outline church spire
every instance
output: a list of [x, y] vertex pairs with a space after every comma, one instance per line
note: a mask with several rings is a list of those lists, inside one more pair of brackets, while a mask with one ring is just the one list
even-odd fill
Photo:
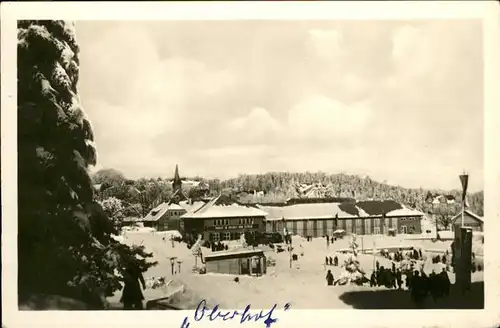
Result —
[[182, 182], [180, 178], [178, 169], [178, 165], [176, 163], [174, 178], [172, 183], [173, 191], [181, 190], [182, 184]]
[[174, 180], [180, 180], [178, 168], [178, 166], [176, 163], [175, 171]]

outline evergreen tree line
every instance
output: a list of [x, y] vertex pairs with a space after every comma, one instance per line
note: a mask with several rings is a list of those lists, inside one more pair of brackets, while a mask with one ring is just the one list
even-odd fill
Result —
[[[230, 196], [243, 203], [266, 202], [270, 203], [283, 202], [289, 198], [301, 197], [297, 187], [302, 184], [312, 184], [320, 186], [324, 191], [325, 197], [334, 197], [355, 198], [359, 201], [372, 199], [377, 200], [392, 200], [412, 208], [444, 216], [450, 216], [456, 214], [460, 209], [461, 191], [457, 189], [452, 191], [426, 189], [422, 188], [415, 189], [392, 186], [382, 182], [375, 181], [368, 177], [363, 178], [355, 175], [316, 173], [307, 172], [303, 173], [273, 172], [265, 174], [241, 175], [236, 178], [225, 180], [212, 179], [204, 181], [210, 186], [210, 197], [222, 193]], [[146, 213], [161, 201], [167, 201], [173, 192], [170, 179], [156, 178], [129, 180], [119, 171], [107, 168], [96, 173], [93, 178], [95, 183], [101, 184], [99, 194], [104, 198], [112, 196], [117, 197], [128, 203], [140, 204]], [[483, 215], [483, 191], [468, 194], [469, 210], [481, 216]], [[445, 204], [430, 205], [426, 200], [429, 193], [433, 194], [448, 195], [455, 197], [456, 205]], [[183, 188], [187, 196], [196, 198], [198, 191], [196, 187], [188, 188]], [[254, 192], [264, 192], [259, 196], [254, 196]], [[203, 180], [198, 177], [193, 179]]]

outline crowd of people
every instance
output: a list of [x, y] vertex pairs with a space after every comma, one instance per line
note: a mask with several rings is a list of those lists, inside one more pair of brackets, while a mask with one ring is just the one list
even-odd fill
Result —
[[402, 289], [402, 283], [403, 283], [401, 270], [398, 268], [396, 269], [394, 261], [392, 264], [392, 269], [387, 269], [383, 266], [379, 266], [378, 260], [377, 263], [376, 270], [371, 273], [370, 280], [370, 287], [380, 286], [384, 286], [387, 288], [393, 288]]
[[[399, 250], [391, 254], [385, 250], [380, 253], [385, 258], [391, 260], [392, 264], [390, 268], [386, 268], [376, 261], [374, 270], [370, 276], [369, 283], [371, 287], [385, 287], [390, 289], [403, 290], [408, 290], [412, 300], [417, 308], [423, 308], [427, 298], [431, 297], [435, 303], [440, 299], [449, 296], [451, 283], [448, 275], [449, 265], [444, 266], [441, 272], [437, 273], [433, 270], [428, 276], [423, 269], [423, 265], [417, 270], [417, 263], [427, 260], [421, 250], [414, 249], [406, 252]], [[324, 264], [337, 266], [339, 261], [336, 255], [334, 259], [326, 255]], [[327, 285], [334, 285], [334, 278], [331, 270], [328, 270], [326, 277]], [[433, 257], [431, 262], [447, 264], [444, 254], [439, 262]]]
[[[396, 267], [396, 261], [392, 262], [392, 268], [383, 268], [377, 260], [375, 269], [372, 273], [370, 279], [370, 287], [381, 286], [400, 290], [403, 289], [403, 274], [405, 277], [405, 282], [406, 288], [410, 293], [411, 298], [417, 308], [423, 308], [426, 299], [430, 296], [435, 303], [440, 299], [449, 296], [451, 283], [448, 274], [449, 266], [443, 267], [441, 272], [437, 273], [433, 270], [428, 276], [421, 266], [420, 271], [415, 268], [414, 262], [424, 260], [421, 251], [414, 250], [403, 255], [401, 252], [396, 252], [393, 258], [399, 262], [404, 261], [405, 257], [410, 260], [410, 266], [402, 269]], [[435, 258], [432, 263], [435, 263]]]

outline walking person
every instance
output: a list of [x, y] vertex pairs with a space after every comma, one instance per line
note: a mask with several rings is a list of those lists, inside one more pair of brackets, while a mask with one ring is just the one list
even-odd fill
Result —
[[440, 286], [438, 276], [436, 275], [434, 270], [433, 269], [429, 276], [429, 291], [434, 303], [436, 303], [440, 296]]
[[402, 279], [402, 273], [400, 269], [398, 268], [396, 272], [396, 279], [397, 285], [399, 290], [402, 289], [403, 280]]
[[377, 286], [376, 275], [375, 271], [372, 271], [372, 273], [370, 277], [370, 287], [375, 287]]
[[421, 290], [423, 286], [422, 285], [422, 280], [417, 270], [415, 270], [411, 278], [410, 287], [410, 294], [413, 301], [417, 308], [422, 308], [423, 303], [422, 292]]
[[411, 286], [413, 275], [413, 271], [409, 270], [406, 273], [406, 286], [408, 290], [411, 290]]
[[332, 273], [331, 274], [331, 270], [328, 270], [326, 277], [327, 283], [328, 286], [332, 286], [334, 281], [334, 277]]
[[448, 297], [450, 292], [450, 285], [451, 285], [449, 277], [445, 268], [443, 268], [441, 273], [439, 274], [441, 277], [440, 281], [442, 285], [442, 290], [443, 296], [444, 296]]
[[146, 288], [146, 284], [143, 276], [141, 270], [136, 262], [130, 259], [127, 264], [123, 274], [124, 286], [120, 302], [122, 302], [124, 306], [124, 310], [142, 310], [144, 297], [140, 286], [141, 283], [144, 290]]

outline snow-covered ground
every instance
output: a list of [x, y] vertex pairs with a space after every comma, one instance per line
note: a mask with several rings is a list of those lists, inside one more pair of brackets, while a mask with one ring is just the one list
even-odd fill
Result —
[[[294, 253], [299, 254], [299, 261], [294, 261], [291, 269], [288, 252], [276, 253], [268, 247], [264, 248], [266, 255], [276, 260], [276, 266], [269, 267], [266, 275], [259, 277], [240, 276], [238, 283], [234, 282], [234, 276], [210, 273], [201, 275], [192, 272], [194, 259], [186, 244], [176, 242], [172, 249], [172, 242], [167, 239], [163, 240], [164, 233], [126, 233], [122, 241], [127, 244], [141, 244], [154, 254], [154, 259], [160, 263], [145, 273], [145, 278], [162, 276], [183, 283], [197, 298], [211, 300], [224, 307], [233, 308], [245, 307], [248, 303], [257, 308], [265, 308], [277, 304], [291, 303], [295, 308], [353, 308], [341, 299], [342, 294], [357, 291], [377, 290], [369, 287], [345, 286], [326, 287], [326, 270], [330, 269], [336, 279], [343, 270], [340, 266], [348, 256], [335, 251], [349, 247], [349, 237], [345, 237], [328, 246], [324, 238], [316, 238], [309, 242], [297, 236], [293, 237]], [[408, 240], [404, 234], [393, 237], [377, 235], [357, 236], [360, 248], [368, 249], [377, 248], [396, 246], [412, 246], [424, 249], [443, 250], [449, 249], [452, 241], [433, 242], [429, 240]], [[359, 254], [358, 258], [361, 267], [369, 277], [376, 259], [384, 267], [391, 267], [391, 260], [369, 254]], [[325, 256], [335, 256], [339, 257], [339, 267], [324, 266]], [[162, 291], [147, 289], [144, 293], [147, 300], [163, 297]], [[176, 274], [172, 275], [169, 257], [173, 256], [182, 261], [180, 271], [176, 262], [175, 267]], [[427, 253], [428, 260], [425, 266], [425, 271], [440, 270], [441, 266], [430, 264], [430, 258], [436, 253]], [[477, 272], [472, 276], [473, 281], [483, 281], [483, 272]], [[109, 300], [114, 303], [119, 302], [119, 292]], [[212, 252], [208, 248], [202, 248], [204, 256]], [[192, 299], [187, 307], [194, 307], [197, 302]], [[239, 247], [239, 242], [231, 242], [230, 247]], [[450, 281], [454, 282], [455, 276], [450, 272]]]

